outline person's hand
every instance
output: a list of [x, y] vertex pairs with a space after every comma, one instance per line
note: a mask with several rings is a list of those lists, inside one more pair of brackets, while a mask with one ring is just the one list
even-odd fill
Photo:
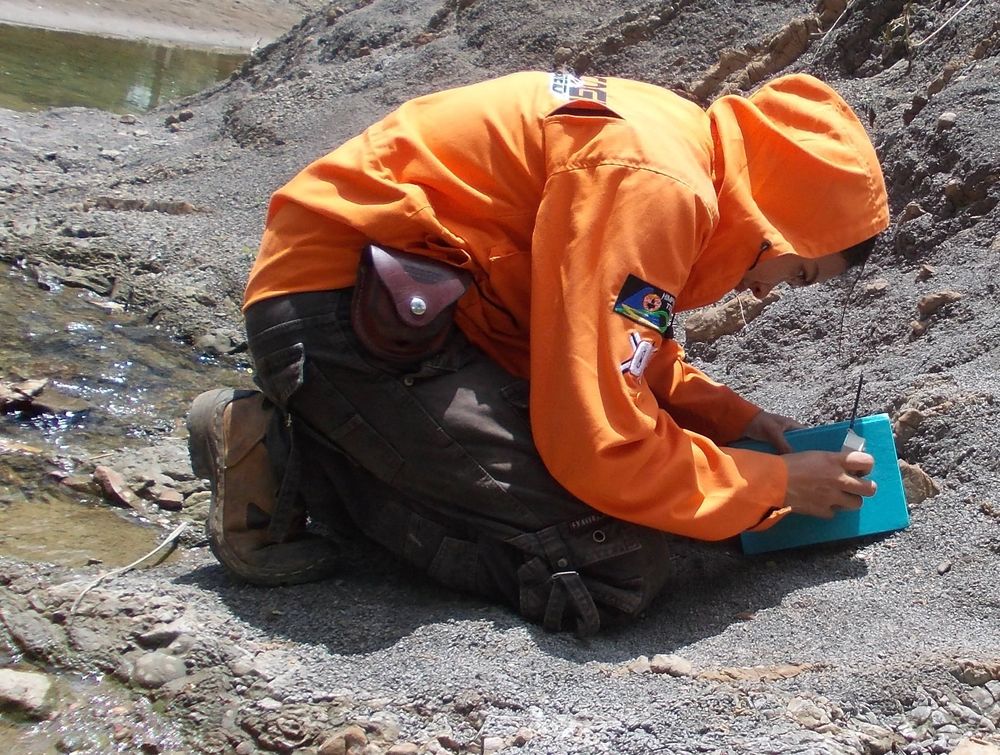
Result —
[[855, 510], [861, 507], [863, 497], [874, 495], [876, 487], [874, 482], [860, 478], [873, 470], [874, 458], [870, 455], [859, 451], [839, 452], [808, 451], [784, 455], [788, 471], [787, 489], [784, 503], [794, 512], [827, 519], [832, 518], [839, 510]]
[[768, 443], [774, 447], [780, 454], [789, 454], [792, 450], [784, 436], [785, 431], [805, 427], [803, 424], [792, 418], [767, 412], [762, 410], [752, 418], [744, 431], [744, 435], [752, 439]]

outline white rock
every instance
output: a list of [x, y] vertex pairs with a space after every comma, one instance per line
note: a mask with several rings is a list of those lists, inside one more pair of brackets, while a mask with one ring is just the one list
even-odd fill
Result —
[[8, 669], [0, 669], [0, 702], [18, 709], [35, 718], [46, 718], [55, 710], [53, 686], [51, 679], [43, 673], [25, 672]]
[[680, 656], [674, 655], [656, 654], [650, 663], [650, 668], [654, 673], [661, 674], [668, 674], [672, 676], [685, 677], [693, 676], [694, 672], [693, 665], [687, 660]]

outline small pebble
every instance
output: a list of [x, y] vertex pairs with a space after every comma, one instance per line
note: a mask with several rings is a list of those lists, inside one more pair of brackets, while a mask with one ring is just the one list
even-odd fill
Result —
[[953, 128], [957, 121], [957, 114], [952, 111], [946, 111], [939, 116], [936, 127], [939, 132]]

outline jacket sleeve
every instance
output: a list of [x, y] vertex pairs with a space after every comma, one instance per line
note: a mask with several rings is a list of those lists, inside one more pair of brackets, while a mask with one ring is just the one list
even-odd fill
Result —
[[785, 463], [777, 456], [720, 447], [703, 434], [682, 427], [669, 412], [670, 396], [662, 408], [640, 369], [629, 368], [637, 354], [655, 349], [648, 363], [677, 390], [686, 419], [700, 407], [686, 383], [705, 379], [684, 369], [679, 350], [650, 325], [615, 311], [615, 303], [629, 275], [675, 296], [683, 286], [694, 255], [712, 228], [708, 213], [692, 190], [673, 178], [651, 170], [606, 162], [552, 172], [546, 184], [532, 242], [531, 353], [531, 420], [536, 446], [553, 476], [575, 496], [609, 515], [669, 532], [707, 540], [722, 539], [754, 527], [783, 503], [787, 477]]
[[701, 371], [684, 360], [684, 351], [677, 342], [671, 339], [664, 342], [662, 349], [664, 356], [652, 362], [645, 376], [660, 405], [668, 411], [673, 419], [682, 427], [708, 437], [718, 444], [728, 444], [741, 437], [748, 423], [761, 409], [756, 405], [744, 399], [728, 387], [711, 379]]

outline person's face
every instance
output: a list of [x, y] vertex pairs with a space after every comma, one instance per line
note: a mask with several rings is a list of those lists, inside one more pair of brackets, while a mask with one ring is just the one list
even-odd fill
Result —
[[784, 254], [776, 257], [760, 261], [744, 275], [737, 287], [737, 291], [750, 290], [756, 298], [763, 299], [779, 284], [783, 282], [793, 286], [804, 286], [828, 280], [845, 272], [848, 264], [841, 254], [833, 254], [813, 259], [800, 257], [794, 254]]

